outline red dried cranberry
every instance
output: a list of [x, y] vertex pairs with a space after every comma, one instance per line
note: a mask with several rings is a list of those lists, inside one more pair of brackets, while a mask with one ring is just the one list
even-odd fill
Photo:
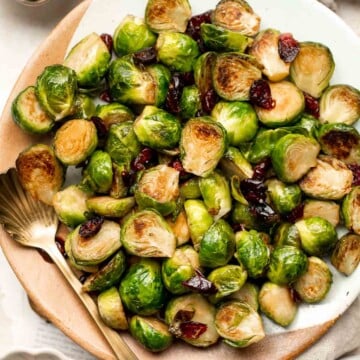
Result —
[[360, 184], [360, 165], [354, 164], [349, 164], [348, 167], [352, 172], [353, 174], [353, 180], [352, 185], [355, 186], [359, 186]]
[[140, 171], [145, 169], [149, 167], [155, 163], [156, 157], [156, 151], [150, 148], [146, 147], [142, 149], [138, 155], [133, 161], [131, 165], [132, 170], [136, 172], [136, 171]]
[[190, 36], [195, 40], [199, 40], [201, 37], [200, 32], [200, 28], [202, 23], [211, 23], [211, 15], [212, 11], [208, 11], [201, 14], [191, 17], [188, 23], [186, 31], [186, 34]]
[[134, 53], [133, 56], [134, 63], [137, 65], [141, 64], [146, 65], [151, 64], [156, 62], [157, 58], [157, 53], [155, 47], [149, 47]]
[[276, 102], [271, 96], [271, 90], [269, 85], [268, 82], [263, 79], [258, 79], [253, 82], [250, 88], [250, 101], [253, 105], [269, 110], [274, 108], [276, 104]]
[[269, 204], [266, 203], [266, 202], [262, 200], [257, 203], [254, 203], [250, 204], [250, 211], [256, 218], [256, 219], [264, 225], [269, 226], [280, 221], [280, 217]]
[[112, 101], [110, 93], [108, 89], [106, 90], [104, 90], [99, 96], [100, 99], [108, 103], [111, 103]]
[[266, 159], [259, 163], [255, 165], [253, 169], [254, 171], [252, 178], [252, 179], [264, 181], [266, 174], [270, 168], [271, 166], [271, 158], [266, 158]]
[[99, 232], [104, 221], [104, 217], [102, 216], [97, 215], [92, 218], [88, 220], [80, 226], [79, 231], [79, 235], [84, 238], [89, 238], [95, 235]]
[[319, 118], [320, 109], [319, 108], [319, 102], [317, 99], [306, 93], [302, 93], [304, 94], [305, 102], [305, 108], [306, 112], [315, 117], [315, 118]]
[[296, 57], [300, 50], [300, 47], [298, 41], [293, 38], [292, 34], [288, 33], [284, 33], [279, 36], [278, 44], [279, 54], [280, 57], [284, 62], [289, 63], [293, 61]]
[[96, 116], [92, 116], [90, 119], [91, 122], [93, 122], [96, 128], [98, 136], [101, 138], [102, 138], [106, 137], [107, 133], [107, 129], [105, 124], [103, 120], [99, 117]]
[[165, 103], [165, 109], [174, 114], [177, 114], [181, 112], [180, 103], [181, 97], [184, 86], [184, 84], [180, 75], [181, 74], [175, 73], [172, 77], [171, 81], [170, 82]]
[[184, 72], [180, 74], [181, 79], [184, 85], [185, 86], [189, 86], [194, 84], [194, 77], [193, 72]]
[[183, 338], [190, 339], [198, 339], [207, 329], [207, 325], [202, 323], [190, 321], [186, 322], [181, 322], [179, 325], [179, 329], [181, 333], [181, 337]]
[[121, 176], [125, 186], [128, 187], [129, 187], [135, 183], [135, 177], [136, 179], [135, 172], [131, 170], [129, 171], [123, 171], [121, 172]]
[[103, 41], [107, 47], [110, 53], [112, 52], [113, 48], [113, 39], [111, 35], [109, 34], [104, 33], [100, 35], [100, 37]]
[[241, 192], [245, 198], [249, 203], [257, 203], [261, 201], [266, 199], [266, 189], [267, 189], [265, 185], [261, 180], [253, 179], [245, 179], [240, 182], [240, 188]]
[[216, 293], [218, 291], [216, 287], [212, 282], [205, 278], [203, 274], [198, 270], [195, 270], [195, 274], [196, 273], [193, 277], [186, 281], [182, 282], [184, 286], [189, 288], [193, 291], [203, 294], [207, 294], [208, 295]]
[[213, 88], [210, 88], [210, 89], [200, 96], [201, 100], [202, 110], [207, 114], [211, 113], [212, 110], [216, 104], [218, 102], [219, 98], [217, 94]]
[[304, 203], [301, 203], [293, 209], [290, 213], [283, 215], [283, 219], [288, 222], [295, 223], [297, 220], [302, 218], [304, 213]]
[[179, 172], [179, 175], [181, 179], [187, 178], [189, 176], [189, 172], [188, 174], [183, 167], [182, 163], [181, 163], [180, 159], [176, 158], [169, 163], [169, 166], [173, 168]]

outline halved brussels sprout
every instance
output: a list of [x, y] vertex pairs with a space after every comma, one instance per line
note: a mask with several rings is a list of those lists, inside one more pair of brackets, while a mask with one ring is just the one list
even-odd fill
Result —
[[169, 88], [171, 77], [171, 73], [169, 69], [165, 66], [161, 64], [158, 63], [147, 66], [146, 69], [150, 74], [153, 78], [156, 84], [155, 95], [155, 101], [154, 105], [159, 106], [163, 105], [166, 99]]
[[98, 139], [96, 127], [93, 122], [83, 119], [74, 119], [66, 122], [58, 129], [55, 135], [53, 144], [55, 153], [58, 159], [65, 165], [76, 165], [82, 162], [90, 155], [91, 155], [98, 145]]
[[180, 185], [180, 195], [185, 199], [197, 199], [201, 197], [201, 190], [200, 192], [199, 182], [200, 178], [198, 177], [193, 177], [188, 180], [184, 182]]
[[215, 319], [215, 325], [219, 334], [227, 345], [238, 348], [243, 348], [258, 342], [264, 338], [265, 334], [261, 317], [256, 310], [255, 310], [248, 304], [242, 301], [232, 300], [233, 301], [228, 301], [220, 305], [216, 312]]
[[190, 240], [190, 230], [188, 225], [187, 220], [186, 214], [184, 209], [181, 209], [178, 215], [174, 218], [174, 216], [170, 216], [166, 218], [167, 223], [168, 223], [172, 230], [176, 238], [177, 242], [177, 246], [180, 246], [186, 243]]
[[345, 195], [351, 191], [353, 178], [352, 172], [346, 165], [346, 164], [339, 160], [330, 156], [322, 155], [317, 160], [317, 165], [313, 168], [303, 177], [299, 183], [301, 190], [309, 196], [320, 199], [329, 200], [337, 200], [342, 199]]
[[72, 69], [76, 72], [78, 83], [80, 87], [92, 87], [98, 84], [104, 77], [109, 65], [111, 59], [111, 55], [106, 45], [99, 35], [93, 32], [88, 35], [81, 40], [70, 50], [63, 63], [66, 66]]
[[360, 186], [355, 186], [345, 197], [342, 204], [341, 211], [343, 216], [344, 224], [347, 229], [351, 230], [360, 236], [360, 204], [359, 200], [360, 196]]
[[187, 281], [192, 278], [197, 273], [194, 271], [200, 268], [199, 256], [192, 246], [186, 245], [176, 249], [172, 257], [163, 261], [162, 266], [162, 277], [165, 287], [173, 294], [183, 294], [190, 291], [189, 289], [183, 285], [183, 281]]
[[129, 325], [129, 329], [132, 336], [146, 349], [153, 352], [157, 352], [162, 351], [166, 349], [172, 344], [173, 338], [172, 334], [168, 331], [168, 326], [158, 319], [154, 317], [145, 317], [134, 315], [131, 319]]
[[[290, 284], [302, 275], [306, 271], [308, 262], [307, 257], [300, 249], [294, 246], [286, 245], [284, 246], [275, 248], [271, 254], [270, 259], [269, 268], [267, 272], [267, 276], [269, 280], [273, 283], [280, 285]], [[300, 234], [301, 237], [301, 231]]]
[[201, 105], [200, 92], [196, 85], [192, 85], [190, 86], [185, 86], [183, 89], [180, 100], [180, 107], [181, 111], [180, 114], [183, 119], [188, 119], [196, 116], [197, 114], [201, 109]]
[[200, 242], [199, 253], [200, 264], [206, 267], [213, 268], [220, 266], [226, 265], [234, 254], [235, 248], [235, 236], [233, 231], [230, 225], [223, 219], [220, 219], [213, 224], [212, 224], [202, 237]]
[[229, 144], [233, 146], [237, 146], [245, 142], [251, 141], [257, 133], [258, 127], [258, 119], [255, 111], [251, 104], [237, 101], [231, 102], [220, 101], [216, 104], [211, 113], [211, 115], [214, 119], [222, 124], [226, 130]]
[[58, 64], [47, 66], [37, 78], [36, 85], [35, 94], [41, 106], [45, 111], [51, 117], [56, 121], [60, 120], [71, 114], [74, 110], [74, 106], [77, 89], [77, 79], [75, 71], [63, 65]]
[[16, 167], [22, 187], [30, 193], [34, 198], [43, 202], [49, 205], [52, 205], [53, 196], [60, 190], [64, 182], [65, 172], [63, 167], [59, 161], [58, 161], [52, 148], [44, 144], [35, 144], [22, 151], [18, 156], [16, 160]]
[[275, 102], [274, 108], [270, 109], [266, 109], [258, 107], [255, 107], [260, 123], [261, 121], [265, 126], [272, 127], [285, 126], [293, 123], [297, 121], [305, 108], [305, 99], [303, 94], [297, 86], [290, 82], [284, 80], [279, 82], [269, 83], [272, 98]]
[[101, 267], [98, 271], [91, 274], [87, 277], [82, 287], [82, 290], [87, 292], [94, 291], [103, 291], [111, 287], [117, 283], [120, 279], [125, 270], [126, 266], [126, 258], [124, 252], [120, 249], [105, 265]]
[[116, 102], [111, 103], [98, 105], [96, 108], [96, 116], [100, 117], [107, 130], [109, 130], [112, 124], [122, 123], [124, 122], [131, 121], [135, 120], [135, 116], [131, 109], [124, 105]]
[[134, 131], [138, 139], [143, 145], [148, 146], [154, 149], [171, 149], [177, 146], [181, 135], [181, 125], [179, 120], [173, 115], [164, 110], [161, 109], [154, 106], [146, 106], [142, 112], [137, 118], [134, 123]]
[[244, 265], [249, 277], [254, 278], [261, 277], [264, 273], [266, 268], [269, 263], [270, 257], [270, 250], [263, 240], [259, 233], [255, 230], [248, 231], [244, 230], [243, 231], [237, 232], [235, 236], [236, 246], [236, 251], [235, 256], [240, 264]]
[[230, 30], [239, 32], [246, 35], [252, 36], [257, 34], [259, 30], [261, 18], [256, 14], [248, 3], [244, 0], [221, 0], [217, 5], [215, 9], [212, 14], [212, 23], [222, 27]]
[[298, 307], [292, 295], [290, 288], [284, 285], [279, 285], [271, 282], [267, 282], [263, 284], [260, 290], [259, 297], [259, 303], [261, 311], [269, 318], [281, 326], [285, 327], [291, 324], [295, 317], [297, 313]]
[[193, 245], [196, 250], [199, 250], [201, 240], [214, 221], [213, 217], [209, 213], [203, 201], [193, 199], [184, 201], [184, 207], [188, 223], [191, 238]]
[[306, 272], [302, 275], [294, 282], [293, 286], [301, 300], [307, 303], [316, 303], [324, 299], [329, 291], [332, 283], [332, 274], [327, 264], [323, 260], [319, 258], [311, 255], [308, 259], [308, 266]]
[[98, 265], [107, 259], [117, 251], [121, 247], [120, 234], [120, 225], [114, 221], [106, 220], [102, 224], [98, 233], [90, 237], [86, 238], [82, 237], [79, 232], [81, 225], [77, 226], [74, 230], [70, 232], [68, 236], [71, 248], [71, 253], [75, 261], [80, 265]]
[[200, 54], [199, 48], [197, 42], [189, 36], [185, 34], [177, 32], [162, 32], [158, 37], [156, 44], [157, 56], [158, 61], [169, 67], [169, 69], [173, 71], [186, 72], [192, 71], [194, 61]]
[[188, 0], [149, 0], [146, 7], [145, 14], [145, 21], [152, 31], [159, 33], [167, 31], [185, 32], [187, 25], [188, 21], [191, 16], [191, 7]]
[[121, 230], [121, 240], [124, 247], [128, 253], [143, 257], [169, 257], [173, 256], [176, 246], [176, 238], [168, 224], [159, 213], [152, 209], [148, 209], [139, 211], [127, 218], [123, 224]]
[[289, 134], [284, 136], [277, 141], [271, 154], [272, 164], [278, 178], [283, 181], [291, 183], [297, 181], [301, 178], [313, 167], [317, 165], [317, 156], [320, 150], [319, 144], [313, 139], [300, 134]]
[[126, 197], [130, 195], [130, 185], [123, 176], [125, 174], [129, 173], [129, 166], [122, 164], [124, 165], [119, 165], [115, 163], [113, 163], [113, 179], [111, 187], [109, 191], [109, 195], [114, 198], [118, 199]]
[[155, 209], [165, 216], [170, 214], [176, 209], [177, 203], [177, 199], [179, 195], [179, 172], [173, 168], [166, 165], [159, 165], [144, 171], [138, 178], [134, 194], [137, 203], [141, 209], [150, 208]]
[[286, 63], [280, 58], [279, 51], [279, 45], [278, 47], [280, 31], [273, 29], [267, 29], [260, 32], [256, 37], [249, 50], [249, 54], [255, 57], [258, 62], [263, 66], [262, 73], [271, 81], [275, 82], [280, 81], [284, 79], [289, 75], [290, 69], [290, 63]]
[[219, 54], [214, 61], [213, 74], [213, 85], [218, 95], [226, 100], [233, 101], [237, 100], [241, 101], [250, 99], [250, 88], [254, 81], [260, 79], [262, 76], [260, 66], [252, 56], [234, 52], [227, 53]]
[[316, 98], [320, 97], [323, 91], [329, 84], [335, 68], [335, 64], [332, 53], [329, 48], [322, 44], [313, 42], [300, 42], [300, 50], [296, 57], [291, 64], [290, 69], [290, 75], [293, 82], [303, 91]]
[[187, 121], [182, 131], [180, 142], [181, 159], [183, 167], [186, 171], [201, 177], [206, 177], [213, 171], [224, 154], [227, 146], [227, 138], [226, 131], [221, 124], [208, 117], [197, 117]]
[[322, 257], [331, 251], [335, 245], [338, 239], [336, 229], [330, 222], [323, 218], [318, 216], [313, 217], [297, 221], [295, 224], [299, 232], [301, 241], [301, 245], [305, 252], [311, 255], [318, 256]]
[[302, 195], [301, 189], [298, 184], [286, 184], [276, 178], [272, 178], [266, 181], [267, 191], [269, 195], [271, 202], [275, 209], [277, 211], [281, 214], [285, 214], [290, 212], [301, 203]]
[[200, 24], [200, 31], [201, 37], [207, 49], [219, 52], [228, 52], [235, 51], [243, 53], [252, 42], [252, 38], [235, 31], [228, 30], [222, 27], [217, 26], [213, 24], [205, 23]]
[[126, 215], [135, 205], [135, 197], [128, 197], [119, 199], [115, 199], [110, 196], [96, 196], [90, 198], [86, 200], [86, 203], [88, 210], [105, 217], [118, 217], [120, 218]]
[[120, 296], [126, 308], [136, 314], [145, 315], [145, 316], [154, 314], [164, 306], [165, 302], [165, 289], [161, 277], [161, 271], [160, 264], [155, 260], [142, 258], [136, 263], [132, 264], [123, 278], [120, 284]]
[[244, 156], [238, 148], [234, 147], [229, 147], [220, 161], [220, 167], [223, 172], [227, 177], [231, 179], [236, 176], [239, 181], [241, 181], [247, 178], [251, 178], [253, 175], [253, 170], [251, 165]]
[[340, 205], [333, 201], [316, 200], [312, 199], [309, 199], [304, 202], [303, 215], [303, 219], [309, 218], [314, 216], [318, 216], [322, 217], [330, 222], [333, 226], [337, 226], [340, 222]]
[[319, 105], [320, 116], [319, 119], [321, 123], [341, 123], [351, 125], [355, 123], [360, 117], [360, 91], [349, 85], [339, 84], [337, 85], [329, 86], [324, 92], [321, 97]]
[[234, 300], [238, 300], [242, 302], [244, 302], [249, 305], [256, 311], [258, 311], [259, 307], [258, 294], [259, 296], [259, 287], [255, 284], [248, 281], [239, 289], [239, 290], [229, 295], [228, 299]]
[[35, 90], [35, 86], [29, 86], [22, 91], [21, 91], [13, 101], [11, 110], [13, 119], [16, 124], [23, 130], [31, 134], [44, 134], [50, 131], [54, 125], [54, 121], [41, 107], [39, 102], [36, 97]]
[[83, 93], [79, 93], [76, 97], [74, 107], [74, 112], [71, 116], [71, 118], [76, 119], [89, 119], [93, 116], [95, 115], [96, 109], [95, 103], [91, 97]]
[[132, 15], [128, 15], [124, 17], [121, 23], [117, 26], [113, 35], [113, 42], [114, 50], [117, 56], [121, 56], [133, 53], [148, 47], [155, 45], [157, 37], [149, 28], [146, 24], [142, 18]]
[[209, 92], [209, 91], [213, 91], [212, 77], [213, 67], [217, 54], [216, 52], [205, 52], [197, 58], [194, 64], [193, 70], [195, 83], [199, 90], [200, 94], [205, 94]]
[[88, 193], [81, 189], [81, 187], [77, 185], [69, 185], [64, 189], [56, 193], [53, 197], [52, 201], [54, 209], [57, 215], [61, 222], [70, 227], [74, 227], [86, 221], [86, 214], [89, 210], [87, 206], [86, 202], [89, 197]]
[[103, 322], [108, 326], [114, 329], [119, 330], [124, 330], [128, 329], [128, 324], [126, 316], [123, 307], [119, 292], [116, 287], [112, 287], [100, 293], [97, 298], [97, 303], [99, 311], [100, 316]]
[[[218, 340], [219, 336], [214, 323], [215, 317], [215, 307], [211, 304], [200, 294], [189, 294], [171, 299], [168, 303], [165, 312], [165, 321], [169, 326], [171, 331], [175, 336], [196, 347], [206, 347], [215, 344]], [[205, 330], [205, 331], [196, 336], [192, 336], [192, 332], [186, 331], [188, 329], [186, 323], [190, 322], [194, 324]]]
[[340, 238], [331, 256], [331, 262], [334, 267], [339, 271], [344, 274], [348, 276], [352, 274], [356, 269], [360, 261], [360, 237], [358, 234], [348, 233]]
[[272, 245], [275, 247], [281, 247], [287, 245], [294, 246], [300, 248], [301, 246], [300, 235], [295, 225], [291, 223], [285, 222], [281, 222], [276, 228], [274, 232], [273, 237]]

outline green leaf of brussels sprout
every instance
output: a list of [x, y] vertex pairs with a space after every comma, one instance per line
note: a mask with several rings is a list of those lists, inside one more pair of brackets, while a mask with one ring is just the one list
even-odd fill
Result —
[[200, 92], [196, 85], [192, 85], [190, 86], [185, 86], [182, 92], [180, 100], [180, 107], [181, 111], [180, 114], [183, 119], [188, 119], [196, 116], [196, 115], [201, 109], [201, 105]]

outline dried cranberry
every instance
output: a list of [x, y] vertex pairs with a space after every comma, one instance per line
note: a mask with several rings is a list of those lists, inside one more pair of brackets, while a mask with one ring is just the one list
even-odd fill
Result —
[[352, 172], [353, 174], [353, 180], [352, 185], [355, 186], [359, 186], [360, 184], [360, 165], [354, 164], [349, 164], [348, 167]]
[[207, 329], [207, 325], [202, 323], [190, 321], [186, 322], [181, 322], [179, 325], [179, 329], [181, 333], [181, 337], [183, 338], [190, 339], [198, 339]]
[[186, 281], [182, 282], [184, 286], [189, 288], [193, 291], [204, 294], [208, 294], [207, 295], [216, 293], [218, 291], [216, 287], [212, 282], [205, 278], [203, 274], [198, 270], [195, 270], [196, 274], [193, 277]]
[[240, 184], [240, 188], [241, 192], [245, 198], [249, 203], [257, 203], [261, 201], [266, 199], [266, 191], [267, 189], [265, 185], [261, 180], [253, 179], [243, 179]]
[[188, 177], [190, 174], [186, 172], [180, 160], [181, 159], [175, 158], [169, 163], [169, 166], [173, 168], [179, 172], [179, 175], [180, 179], [184, 179]]
[[268, 82], [263, 79], [258, 79], [253, 82], [250, 88], [250, 101], [253, 105], [269, 110], [274, 108], [276, 104], [276, 100], [272, 99], [270, 86], [269, 86]]
[[151, 64], [156, 62], [157, 58], [157, 53], [155, 47], [149, 47], [134, 53], [133, 56], [134, 63], [137, 65], [141, 64], [146, 65]]
[[305, 102], [305, 108], [306, 112], [315, 117], [315, 118], [319, 118], [320, 115], [319, 102], [317, 99], [306, 93], [302, 93], [304, 94]]
[[125, 186], [129, 187], [135, 183], [135, 180], [136, 176], [134, 171], [130, 170], [131, 171], [123, 171], [121, 172], [121, 176]]
[[256, 218], [259, 221], [264, 225], [271, 225], [275, 223], [280, 221], [280, 216], [275, 211], [269, 204], [262, 200], [258, 202], [250, 204], [250, 211]]
[[203, 23], [211, 23], [211, 11], [207, 11], [207, 12], [191, 17], [188, 23], [186, 31], [186, 34], [190, 36], [195, 40], [197, 40], [201, 39], [200, 30], [202, 22]]
[[183, 322], [190, 321], [193, 317], [195, 313], [195, 310], [179, 310], [176, 314], [174, 318], [174, 321], [177, 322]]
[[302, 218], [304, 213], [304, 203], [301, 203], [293, 209], [290, 213], [283, 215], [283, 219], [288, 222], [295, 223], [297, 220]]
[[107, 133], [107, 129], [105, 124], [103, 120], [99, 117], [96, 116], [92, 116], [90, 119], [91, 122], [93, 122], [96, 128], [98, 136], [101, 138], [102, 138], [106, 137]]
[[194, 77], [193, 72], [184, 72], [180, 74], [181, 79], [184, 85], [185, 86], [189, 86], [194, 84]]
[[212, 110], [216, 104], [218, 102], [219, 98], [216, 92], [213, 88], [209, 88], [205, 93], [202, 93], [200, 97], [201, 99], [202, 110], [207, 114], [211, 113]]
[[165, 109], [174, 114], [177, 114], [181, 112], [180, 103], [181, 97], [184, 86], [184, 84], [180, 74], [176, 73], [172, 76], [172, 78], [170, 82], [165, 103]]
[[300, 47], [298, 41], [293, 38], [292, 34], [288, 33], [284, 33], [279, 36], [278, 44], [279, 54], [280, 57], [284, 62], [289, 63], [293, 61], [296, 57], [300, 50]]
[[100, 35], [100, 37], [103, 41], [107, 47], [110, 53], [112, 52], [113, 48], [113, 39], [111, 35], [109, 34], [104, 33]]
[[104, 101], [108, 103], [111, 103], [112, 101], [110, 93], [108, 89], [104, 90], [104, 91], [100, 93], [99, 98]]
[[271, 168], [271, 158], [266, 158], [266, 159], [259, 163], [255, 165], [253, 169], [254, 171], [252, 178], [252, 179], [264, 181], [267, 171]]
[[146, 147], [142, 149], [138, 155], [133, 161], [131, 165], [132, 170], [136, 172], [136, 171], [140, 171], [145, 169], [149, 167], [155, 163], [156, 159], [156, 151], [150, 148]]
[[84, 238], [89, 238], [95, 235], [99, 232], [104, 221], [104, 217], [102, 216], [97, 215], [92, 218], [88, 220], [80, 226], [79, 233], [80, 236]]

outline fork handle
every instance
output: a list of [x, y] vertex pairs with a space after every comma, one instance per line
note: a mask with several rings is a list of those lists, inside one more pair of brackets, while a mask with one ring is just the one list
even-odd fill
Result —
[[66, 261], [55, 244], [45, 249], [48, 254], [60, 270], [82, 302], [95, 322], [112, 349], [117, 359], [122, 360], [137, 360], [136, 356], [124, 341], [119, 334], [103, 323], [100, 316], [96, 305], [90, 295], [84, 292], [81, 284], [68, 265]]

